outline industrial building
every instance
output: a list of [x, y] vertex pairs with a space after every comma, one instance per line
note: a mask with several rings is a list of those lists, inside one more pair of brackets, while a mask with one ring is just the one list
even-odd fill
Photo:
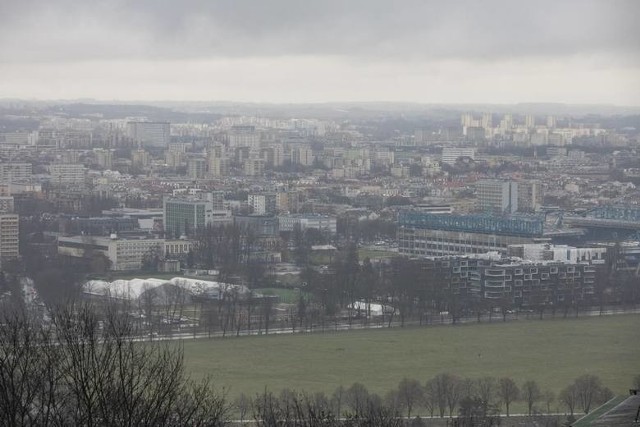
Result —
[[437, 214], [414, 211], [400, 211], [398, 219], [398, 239], [399, 253], [411, 256], [438, 256], [468, 254], [480, 254], [492, 251], [506, 253], [508, 246], [517, 244], [534, 243], [544, 238], [544, 219], [539, 217], [503, 217], [483, 215], [469, 215]]

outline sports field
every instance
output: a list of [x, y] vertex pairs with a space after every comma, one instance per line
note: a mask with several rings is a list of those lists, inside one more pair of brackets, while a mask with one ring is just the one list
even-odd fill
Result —
[[392, 329], [217, 339], [188, 340], [184, 342], [186, 366], [195, 378], [210, 374], [217, 385], [229, 388], [229, 396], [233, 397], [243, 392], [251, 395], [264, 390], [265, 386], [276, 392], [285, 387], [298, 390], [332, 392], [340, 383], [346, 387], [357, 381], [366, 385], [370, 390], [383, 394], [395, 387], [403, 377], [413, 377], [423, 382], [441, 372], [451, 372], [463, 377], [510, 376], [520, 384], [529, 379], [537, 380], [543, 390], [549, 389], [557, 393], [577, 377], [586, 373], [598, 375], [616, 394], [627, 394], [633, 375], [640, 374], [640, 315], [630, 315], [550, 320], [521, 320], [504, 323], [497, 321], [491, 324]]

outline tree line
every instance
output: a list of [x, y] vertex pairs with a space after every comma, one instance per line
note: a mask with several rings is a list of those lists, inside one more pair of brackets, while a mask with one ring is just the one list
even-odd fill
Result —
[[[502, 411], [509, 417], [513, 403], [521, 403], [526, 409], [526, 416], [551, 415], [558, 411], [558, 404], [562, 405], [570, 420], [577, 412], [586, 413], [612, 398], [613, 394], [597, 376], [588, 374], [579, 377], [557, 396], [551, 390], [543, 390], [535, 380], [528, 380], [519, 385], [510, 377], [497, 378], [489, 376], [474, 379], [460, 377], [450, 373], [441, 373], [423, 383], [415, 379], [403, 378], [396, 387], [383, 396], [371, 392], [362, 384], [357, 382], [346, 388], [339, 386], [329, 395], [322, 392], [308, 393], [285, 389], [278, 394], [265, 390], [252, 398], [243, 393], [232, 403], [242, 423], [249, 418], [261, 426], [277, 425], [269, 421], [282, 420], [284, 425], [334, 425], [340, 420], [346, 425], [362, 425], [357, 422], [370, 423], [374, 420], [385, 420], [384, 424], [364, 424], [369, 425], [404, 425], [400, 420], [408, 420], [419, 411], [424, 416], [456, 419], [457, 425], [479, 425], [486, 426], [499, 425]], [[297, 424], [301, 419], [307, 423]]]

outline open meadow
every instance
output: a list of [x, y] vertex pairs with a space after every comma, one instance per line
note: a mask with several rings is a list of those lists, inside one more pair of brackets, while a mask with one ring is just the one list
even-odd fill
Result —
[[463, 377], [510, 376], [519, 384], [529, 379], [537, 380], [543, 390], [549, 389], [557, 393], [582, 373], [596, 374], [617, 394], [627, 393], [633, 375], [640, 374], [640, 315], [629, 315], [548, 320], [521, 320], [502, 323], [422, 327], [285, 335], [189, 340], [184, 341], [186, 367], [195, 378], [210, 375], [218, 386], [228, 387], [231, 399], [242, 392], [251, 395], [267, 388], [278, 393], [283, 388], [331, 392], [339, 385], [348, 386], [356, 381], [365, 384], [370, 390], [384, 395], [404, 377], [416, 378], [423, 382], [441, 372], [451, 372]]

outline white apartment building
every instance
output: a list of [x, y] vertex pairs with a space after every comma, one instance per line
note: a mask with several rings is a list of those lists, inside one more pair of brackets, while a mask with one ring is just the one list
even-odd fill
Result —
[[5, 182], [10, 182], [14, 181], [23, 180], [30, 178], [32, 174], [32, 163], [17, 163], [13, 162], [7, 163], [0, 163], [0, 181]]
[[12, 196], [0, 196], [0, 213], [13, 213], [14, 211], [14, 197]]
[[51, 182], [54, 184], [77, 184], [85, 182], [85, 167], [81, 164], [56, 164], [58, 163], [49, 165], [49, 172], [51, 176]]
[[314, 214], [295, 214], [291, 215], [282, 215], [278, 217], [280, 231], [293, 231], [298, 225], [301, 230], [312, 229], [324, 230], [332, 234], [337, 233], [337, 221], [335, 217], [326, 216]]
[[442, 154], [442, 162], [450, 165], [454, 165], [457, 159], [461, 157], [468, 157], [475, 160], [475, 149], [473, 148], [447, 147], [444, 147]]

